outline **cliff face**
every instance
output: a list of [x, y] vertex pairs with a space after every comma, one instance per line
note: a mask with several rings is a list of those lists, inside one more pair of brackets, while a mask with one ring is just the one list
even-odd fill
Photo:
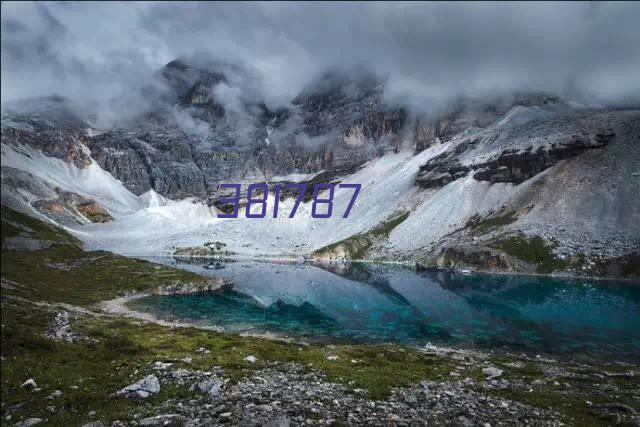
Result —
[[117, 127], [87, 133], [88, 124], [78, 119], [63, 128], [55, 127], [44, 133], [39, 130], [3, 128], [3, 136], [9, 143], [28, 144], [46, 151], [50, 154], [88, 165], [88, 158], [81, 149], [82, 145], [89, 147], [93, 159], [134, 193], [139, 195], [152, 189], [169, 198], [202, 197], [214, 193], [218, 183], [248, 179], [269, 180], [275, 176], [331, 170], [349, 170], [390, 150], [397, 150], [401, 142], [399, 136], [406, 124], [407, 116], [404, 109], [387, 107], [382, 100], [382, 84], [374, 79], [355, 80], [346, 76], [329, 74], [321, 81], [306, 89], [294, 101], [291, 109], [271, 111], [265, 105], [240, 96], [225, 105], [218, 92], [228, 88], [228, 80], [223, 72], [192, 67], [180, 61], [172, 61], [159, 72], [170, 89], [152, 113], [133, 118]]

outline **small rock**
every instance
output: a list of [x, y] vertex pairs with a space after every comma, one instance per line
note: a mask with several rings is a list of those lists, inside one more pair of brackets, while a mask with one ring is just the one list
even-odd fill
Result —
[[105, 427], [105, 426], [103, 422], [98, 420], [99, 421], [95, 421], [82, 425], [82, 427]]
[[246, 357], [245, 356], [244, 360], [251, 363], [255, 363], [257, 362], [257, 358], [255, 356], [251, 355], [250, 355]]
[[224, 383], [223, 381], [217, 380], [204, 380], [195, 383], [190, 387], [190, 391], [199, 391], [203, 393], [207, 393], [211, 397], [218, 397], [221, 393], [221, 389]]
[[44, 421], [40, 418], [29, 418], [27, 419], [19, 422], [15, 424], [15, 427], [28, 427], [36, 425]]
[[53, 320], [47, 333], [47, 335], [49, 338], [67, 341], [73, 341], [73, 335], [70, 329], [70, 322], [68, 316], [68, 312], [64, 311], [56, 314]]
[[330, 361], [334, 361], [339, 359], [339, 356], [335, 355], [330, 355], [325, 358]]
[[138, 397], [145, 398], [160, 391], [160, 384], [158, 378], [154, 375], [150, 375], [124, 388], [116, 393], [116, 395], [123, 395], [129, 397], [137, 396]]
[[146, 426], [162, 426], [167, 425], [182, 424], [184, 421], [184, 417], [179, 414], [164, 414], [145, 418], [139, 421], [139, 425]]
[[421, 381], [420, 384], [420, 388], [422, 393], [426, 396], [429, 394], [429, 383], [426, 381]]
[[164, 370], [172, 366], [173, 364], [174, 363], [157, 361], [153, 364], [153, 368], [159, 370]]
[[494, 379], [499, 377], [503, 374], [503, 370], [493, 367], [482, 368], [482, 372], [485, 376], [487, 380], [489, 380]]
[[29, 378], [23, 383], [21, 385], [22, 388], [37, 388], [37, 385], [34, 379], [33, 378]]
[[210, 352], [211, 351], [203, 347], [201, 347], [195, 350], [196, 353], [209, 354]]

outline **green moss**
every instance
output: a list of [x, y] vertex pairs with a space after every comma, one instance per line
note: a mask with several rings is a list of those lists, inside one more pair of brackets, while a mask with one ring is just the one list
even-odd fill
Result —
[[473, 232], [479, 235], [483, 235], [492, 230], [513, 223], [518, 219], [513, 212], [504, 215], [493, 217], [484, 218], [484, 219], [477, 214], [470, 218], [465, 225], [464, 229], [472, 229]]
[[[563, 390], [562, 386], [556, 387], [546, 385], [541, 387], [536, 387], [531, 391], [520, 389], [494, 389], [489, 391], [498, 396], [541, 408], [556, 411], [562, 414], [570, 425], [589, 426], [608, 426], [615, 422], [615, 418], [603, 417], [586, 404], [587, 399], [595, 405], [611, 402], [611, 398], [607, 396], [598, 395], [590, 393], [585, 395], [579, 390], [573, 390], [569, 391]], [[633, 406], [635, 405], [637, 410], [637, 401], [622, 399]]]
[[61, 245], [46, 250], [34, 251], [6, 251], [2, 253], [2, 277], [17, 283], [13, 288], [2, 292], [30, 299], [69, 303], [77, 305], [86, 306], [121, 295], [128, 291], [143, 291], [179, 281], [196, 283], [207, 279], [194, 273], [158, 265], [148, 262], [124, 257], [104, 251], [87, 252], [73, 246]]
[[541, 237], [528, 238], [522, 235], [519, 235], [492, 241], [489, 245], [494, 248], [502, 250], [508, 254], [525, 261], [536, 264], [538, 273], [547, 274], [556, 271], [564, 270], [567, 266], [566, 261], [557, 258], [552, 254], [553, 245], [547, 245]]
[[367, 232], [354, 235], [348, 238], [324, 247], [314, 252], [314, 256], [319, 257], [323, 257], [341, 250], [345, 253], [346, 258], [354, 260], [363, 259], [366, 255], [371, 245], [378, 241], [386, 239], [396, 227], [408, 218], [410, 212], [405, 212], [381, 223]]

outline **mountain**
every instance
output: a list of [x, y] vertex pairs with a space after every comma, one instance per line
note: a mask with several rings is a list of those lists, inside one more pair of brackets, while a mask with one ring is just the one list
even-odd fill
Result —
[[[550, 95], [522, 93], [488, 100], [462, 100], [437, 115], [420, 113], [406, 106], [386, 102], [385, 80], [363, 72], [349, 73], [333, 70], [322, 75], [284, 107], [271, 108], [261, 98], [251, 71], [235, 65], [178, 59], [165, 65], [154, 78], [161, 80], [166, 90], [148, 92], [150, 106], [145, 112], [98, 128], [87, 111], [60, 96], [5, 105], [2, 116], [2, 203], [17, 210], [64, 225], [90, 248], [104, 248], [127, 254], [171, 253], [179, 247], [201, 246], [212, 241], [224, 242], [228, 251], [240, 255], [306, 256], [326, 260], [349, 259], [409, 260], [427, 268], [469, 268], [481, 270], [619, 276], [638, 276], [640, 233], [640, 110], [584, 107]], [[350, 218], [312, 219], [310, 201], [303, 202], [295, 218], [217, 220], [219, 205], [218, 183], [291, 182], [359, 183], [363, 187]], [[336, 191], [333, 210], [343, 212], [350, 199], [350, 193]], [[287, 213], [293, 205], [291, 194], [283, 193], [280, 209]]]

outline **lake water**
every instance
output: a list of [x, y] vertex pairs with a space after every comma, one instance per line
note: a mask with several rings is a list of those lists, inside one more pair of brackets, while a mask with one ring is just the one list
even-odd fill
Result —
[[618, 360], [640, 360], [640, 287], [637, 283], [480, 274], [423, 273], [404, 266], [357, 263], [321, 266], [264, 262], [213, 262], [209, 264], [184, 263], [169, 259], [153, 260], [203, 274], [226, 277], [235, 281], [233, 290], [220, 295], [195, 295], [151, 296], [131, 302], [132, 308], [153, 313], [159, 318], [210, 326], [215, 324], [233, 332], [276, 333], [309, 341], [374, 343], [391, 342], [421, 347], [429, 342], [438, 345], [499, 349], [558, 355], [576, 355], [592, 357], [614, 357]]

